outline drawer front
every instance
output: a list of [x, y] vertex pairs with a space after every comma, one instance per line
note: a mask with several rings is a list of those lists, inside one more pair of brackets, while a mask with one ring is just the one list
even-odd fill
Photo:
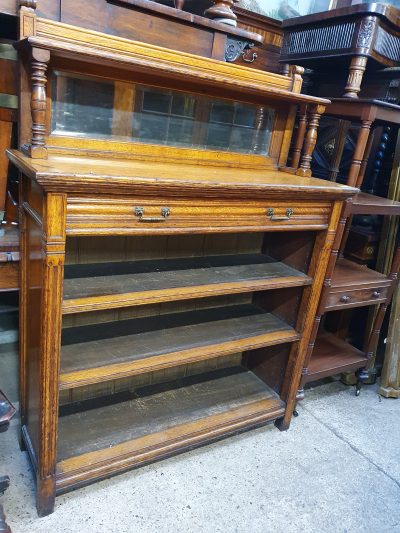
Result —
[[374, 288], [343, 290], [335, 292], [331, 290], [325, 300], [325, 297], [322, 301], [326, 300], [320, 312], [325, 312], [327, 311], [357, 307], [381, 303], [385, 301], [387, 297], [389, 287], [376, 287]]
[[243, 201], [220, 201], [213, 199], [181, 199], [123, 198], [119, 197], [90, 199], [69, 197], [67, 205], [67, 234], [88, 234], [167, 233], [228, 231], [260, 231], [313, 229], [320, 230], [327, 227], [332, 206], [327, 202], [321, 203], [265, 201], [261, 202]]

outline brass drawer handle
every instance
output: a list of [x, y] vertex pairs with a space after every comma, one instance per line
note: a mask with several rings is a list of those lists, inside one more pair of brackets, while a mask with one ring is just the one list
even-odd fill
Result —
[[381, 292], [377, 290], [376, 290], [372, 293], [372, 297], [375, 298], [379, 298], [381, 296]]
[[347, 303], [351, 300], [351, 297], [346, 295], [344, 295], [340, 298], [340, 302]]
[[140, 222], [145, 222], [143, 223], [152, 222], [164, 222], [169, 217], [170, 213], [170, 208], [166, 207], [161, 208], [161, 217], [145, 217], [144, 214], [144, 208], [142, 207], [135, 207], [134, 214], [138, 217]]
[[286, 209], [286, 216], [275, 216], [274, 213], [274, 209], [272, 208], [268, 208], [267, 211], [267, 216], [271, 218], [269, 219], [272, 221], [285, 221], [290, 219], [290, 218], [293, 214], [293, 209], [289, 208]]

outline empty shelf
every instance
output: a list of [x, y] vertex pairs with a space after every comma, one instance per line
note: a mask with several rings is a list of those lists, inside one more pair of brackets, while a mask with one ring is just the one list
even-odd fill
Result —
[[155, 316], [137, 319], [63, 329], [63, 342], [61, 356], [60, 388], [64, 389], [155, 370], [247, 350], [298, 340], [300, 335], [290, 326], [272, 314], [252, 305], [237, 305], [189, 312]]
[[378, 196], [373, 195], [362, 192], [359, 192], [353, 199], [350, 210], [351, 214], [359, 214], [382, 215], [400, 215], [400, 202]]
[[309, 277], [285, 264], [263, 254], [232, 255], [159, 260], [83, 265], [70, 265], [65, 267], [63, 313], [65, 314], [176, 300], [180, 300], [251, 291], [258, 291], [283, 287], [309, 285], [312, 281]]
[[273, 390], [251, 372], [241, 367], [236, 367], [156, 386], [146, 387], [136, 393], [135, 397], [127, 401], [61, 416], [59, 421], [57, 480], [57, 490], [61, 491], [70, 485], [89, 481], [116, 473], [134, 466], [160, 458], [250, 427], [256, 426], [284, 415], [285, 404]]
[[303, 383], [313, 381], [344, 372], [353, 371], [365, 366], [367, 359], [364, 353], [348, 343], [332, 334], [328, 333], [323, 333], [317, 337], [309, 365], [307, 374], [303, 378]]

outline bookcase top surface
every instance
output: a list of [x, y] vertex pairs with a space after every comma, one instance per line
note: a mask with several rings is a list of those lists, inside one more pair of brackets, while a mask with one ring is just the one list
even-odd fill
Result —
[[122, 192], [156, 194], [170, 191], [176, 194], [191, 193], [209, 195], [215, 193], [231, 196], [285, 195], [290, 194], [299, 197], [342, 198], [350, 197], [357, 193], [358, 189], [311, 177], [303, 177], [274, 169], [244, 168], [221, 166], [199, 165], [148, 160], [124, 159], [112, 159], [55, 155], [49, 155], [48, 159], [32, 159], [16, 150], [7, 150], [8, 157], [26, 176], [37, 181], [45, 190], [87, 192], [95, 190], [99, 193], [118, 193]]

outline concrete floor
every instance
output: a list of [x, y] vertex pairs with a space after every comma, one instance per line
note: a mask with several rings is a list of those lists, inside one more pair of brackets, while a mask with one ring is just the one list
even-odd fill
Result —
[[11, 486], [2, 499], [13, 533], [239, 533], [343, 532], [394, 533], [400, 531], [400, 400], [381, 399], [376, 393], [376, 387], [365, 387], [358, 399], [354, 395], [354, 390], [337, 382], [313, 388], [299, 407], [299, 417], [294, 419], [289, 431], [281, 433], [273, 426], [267, 426], [113, 478], [57, 498], [55, 513], [39, 520], [35, 511], [33, 482], [26, 455], [20, 452], [17, 443], [17, 420], [8, 432], [0, 435], [0, 471], [10, 474]]

